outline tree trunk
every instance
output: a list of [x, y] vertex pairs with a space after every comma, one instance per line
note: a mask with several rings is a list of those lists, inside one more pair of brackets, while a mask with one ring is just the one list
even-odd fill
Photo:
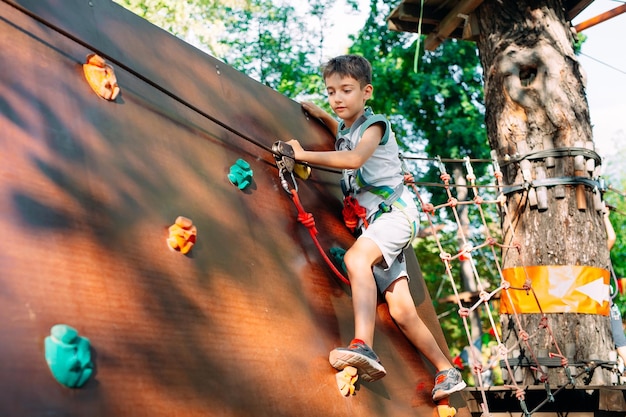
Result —
[[[509, 350], [509, 359], [520, 352], [525, 362], [517, 382], [536, 384], [542, 381], [559, 386], [569, 381], [565, 367], [541, 358], [553, 354], [567, 357], [570, 365], [579, 364], [577, 368], [568, 367], [574, 376], [581, 373], [575, 384], [609, 385], [610, 372], [599, 367], [593, 372], [582, 372], [602, 360], [607, 362], [613, 346], [608, 317], [608, 301], [603, 296], [584, 301], [596, 305], [598, 313], [590, 313], [573, 302], [566, 311], [554, 310], [546, 303], [541, 287], [566, 292], [563, 288], [567, 279], [554, 281], [556, 266], [571, 266], [573, 273], [564, 275], [570, 278], [582, 269], [596, 271], [585, 267], [599, 268], [608, 277], [609, 256], [601, 214], [601, 201], [599, 191], [593, 191], [593, 180], [597, 175], [598, 164], [594, 153], [583, 153], [575, 148], [593, 148], [592, 132], [585, 92], [585, 76], [573, 50], [573, 35], [560, 0], [536, 1], [509, 1], [485, 0], [476, 11], [481, 35], [477, 42], [484, 71], [486, 122], [490, 145], [501, 162], [507, 198], [503, 219], [504, 244], [517, 246], [502, 249], [503, 270], [516, 268], [526, 274], [526, 282], [536, 292], [539, 311], [506, 311], [501, 316], [503, 340]], [[537, 159], [519, 159], [529, 153], [554, 149], [557, 153]], [[514, 187], [516, 185], [544, 179], [554, 179], [553, 183], [546, 186]], [[531, 271], [549, 271], [549, 284], [539, 282], [540, 273], [529, 273], [531, 266], [538, 267]], [[549, 365], [545, 374], [531, 369], [536, 363]], [[533, 337], [520, 341], [521, 328]], [[601, 291], [605, 291], [606, 277], [602, 275]], [[501, 294], [512, 293], [519, 290], [509, 289]], [[586, 368], [581, 363], [593, 365]]]

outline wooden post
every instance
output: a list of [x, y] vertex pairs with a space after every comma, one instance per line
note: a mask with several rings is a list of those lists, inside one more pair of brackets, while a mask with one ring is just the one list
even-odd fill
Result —
[[[537, 208], [543, 211], [548, 209], [548, 203], [547, 186], [540, 186], [536, 188], [537, 204]], [[535, 180], [544, 180], [546, 177], [546, 169], [542, 166], [535, 166]]]
[[[553, 149], [553, 143], [552, 139], [548, 137], [544, 137], [543, 142], [543, 149], [546, 150]], [[555, 165], [555, 158], [553, 157], [547, 157], [545, 160], [545, 164], [546, 168], [553, 168]]]
[[[557, 178], [562, 178], [564, 175], [564, 158], [557, 158], [555, 161], [555, 171], [554, 176]], [[556, 185], [554, 188], [554, 195], [556, 199], [561, 199], [565, 198], [566, 192], [565, 194], [565, 189], [564, 185]]]
[[[577, 208], [583, 211], [587, 209], [587, 205], [585, 193], [585, 186], [582, 184], [578, 184], [576, 187], [576, 196]], [[585, 177], [585, 171], [586, 167], [584, 155], [578, 155], [574, 157], [574, 175], [577, 177]], [[574, 147], [579, 148], [583, 148], [583, 141], [574, 141]]]

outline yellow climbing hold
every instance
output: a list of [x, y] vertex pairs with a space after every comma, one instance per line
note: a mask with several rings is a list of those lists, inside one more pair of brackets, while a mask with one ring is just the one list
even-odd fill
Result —
[[336, 374], [336, 381], [339, 389], [342, 395], [347, 397], [355, 394], [355, 384], [358, 379], [357, 369], [351, 366], [347, 366], [341, 371]]
[[442, 405], [437, 405], [434, 410], [434, 414], [433, 412], [434, 417], [454, 417], [456, 414], [456, 408], [453, 407], [448, 404], [444, 404]]
[[307, 180], [310, 176], [311, 174], [311, 170], [310, 166], [298, 163], [297, 162], [294, 166], [293, 171], [295, 175], [299, 178], [303, 180]]
[[179, 216], [173, 225], [169, 227], [169, 237], [166, 239], [168, 244], [171, 249], [179, 251], [184, 254], [188, 253], [194, 245], [196, 241], [197, 229], [190, 219], [182, 216]]

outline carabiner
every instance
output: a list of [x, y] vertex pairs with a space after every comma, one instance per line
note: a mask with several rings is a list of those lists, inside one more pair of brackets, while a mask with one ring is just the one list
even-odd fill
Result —
[[287, 193], [291, 194], [291, 190], [285, 174], [286, 172], [290, 175], [293, 188], [297, 193], [298, 190], [293, 171], [295, 164], [295, 154], [291, 146], [282, 141], [277, 141], [272, 146], [272, 150], [276, 163], [281, 184], [283, 188]]

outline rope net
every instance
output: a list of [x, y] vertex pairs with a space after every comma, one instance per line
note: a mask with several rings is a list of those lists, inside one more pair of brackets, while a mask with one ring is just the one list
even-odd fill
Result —
[[[445, 281], [450, 284], [457, 309], [469, 347], [469, 362], [473, 379], [482, 399], [481, 408], [484, 416], [490, 416], [486, 393], [492, 381], [485, 381], [485, 376], [496, 363], [500, 363], [506, 386], [513, 391], [525, 416], [529, 416], [547, 403], [554, 401], [554, 394], [568, 386], [574, 386], [577, 378], [583, 376], [586, 371], [573, 375], [576, 368], [572, 367], [555, 337], [540, 300], [533, 288], [531, 279], [524, 266], [525, 281], [522, 287], [513, 287], [504, 277], [498, 251], [504, 249], [521, 251], [518, 241], [502, 242], [501, 230], [513, 229], [507, 207], [506, 187], [497, 160], [448, 159], [412, 158], [401, 155], [405, 173], [405, 182], [414, 192], [433, 237], [445, 270]], [[545, 385], [546, 399], [532, 410], [528, 409], [525, 399], [526, 393], [515, 370], [521, 363], [518, 359], [520, 348], [528, 355], [529, 367], [535, 374], [535, 379]], [[547, 369], [530, 342], [540, 334], [549, 340], [554, 352], [548, 353], [549, 358], [555, 358], [556, 366], [562, 367], [569, 382], [552, 393], [548, 380]], [[507, 346], [503, 341], [491, 303], [497, 297], [508, 300], [512, 310], [511, 319], [519, 339], [512, 345]], [[480, 351], [475, 348], [476, 341], [472, 336], [470, 315], [482, 312], [480, 323], [481, 328], [490, 328], [489, 332], [495, 339], [496, 345], [492, 357], [485, 364]], [[525, 328], [512, 297], [512, 292], [523, 291], [533, 299], [541, 316], [538, 327], [531, 329]], [[440, 184], [417, 183], [407, 166], [409, 162], [414, 165], [416, 159], [436, 163], [440, 173]], [[464, 289], [453, 271], [461, 269], [461, 263], [470, 264], [464, 271], [471, 271], [471, 280], [475, 286], [477, 297], [465, 306], [461, 294]], [[456, 229], [458, 243], [452, 245], [443, 241], [435, 224], [440, 219], [448, 219]], [[479, 273], [478, 260], [487, 257], [496, 266], [490, 270], [498, 284], [495, 289], [489, 290], [488, 280]], [[426, 201], [418, 187], [436, 187], [444, 192], [445, 202], [436, 206]], [[489, 163], [487, 171], [494, 181], [489, 185], [477, 185], [472, 163]], [[455, 167], [463, 166], [465, 184], [453, 184], [451, 175], [446, 171], [446, 163], [453, 163]], [[472, 229], [464, 226], [460, 212], [464, 205], [468, 211], [476, 211]], [[468, 193], [466, 201], [459, 201], [453, 193], [462, 186]], [[533, 187], [518, 183], [519, 192], [528, 193]], [[496, 223], [502, 225], [496, 233], [489, 225]], [[496, 210], [485, 210], [489, 205], [494, 206]], [[478, 231], [473, 236], [471, 230]]]

